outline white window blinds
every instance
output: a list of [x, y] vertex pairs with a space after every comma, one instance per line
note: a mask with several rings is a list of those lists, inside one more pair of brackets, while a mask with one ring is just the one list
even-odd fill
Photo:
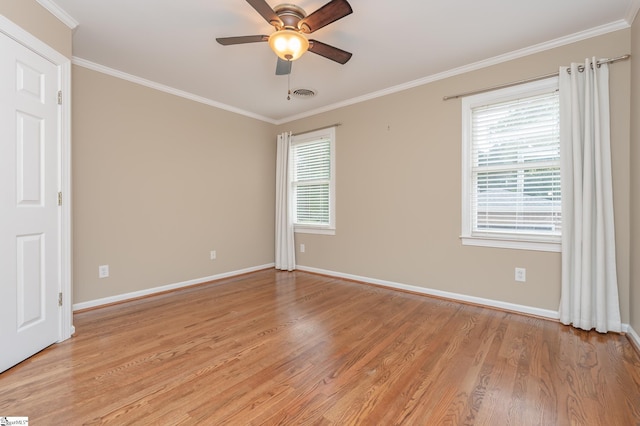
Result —
[[548, 93], [480, 106], [471, 107], [470, 188], [470, 208], [471, 234], [475, 236], [491, 236], [500, 235], [541, 237], [549, 241], [559, 241], [561, 233], [561, 206], [559, 140], [559, 97], [556, 90]]
[[333, 127], [303, 134], [299, 136], [294, 136], [291, 147], [291, 183], [293, 216], [296, 232], [305, 232], [335, 234], [335, 200], [334, 157], [335, 131]]
[[305, 224], [329, 224], [329, 197], [331, 162], [330, 149], [330, 140], [320, 140], [309, 143], [294, 145], [294, 175], [293, 180], [296, 211], [296, 223]]

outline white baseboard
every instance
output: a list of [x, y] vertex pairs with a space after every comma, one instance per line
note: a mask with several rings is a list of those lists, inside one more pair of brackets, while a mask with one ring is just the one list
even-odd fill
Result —
[[[404, 290], [426, 295], [440, 297], [457, 301], [471, 303], [478, 305], [496, 308], [513, 312], [537, 316], [554, 320], [559, 320], [559, 312], [539, 308], [472, 296], [416, 286], [383, 280], [332, 271], [300, 265], [295, 266], [299, 270], [372, 284], [390, 288]], [[621, 331], [627, 334], [640, 351], [640, 337], [629, 324], [623, 323], [621, 326]]]
[[432, 289], [372, 278], [354, 275], [297, 265], [298, 270], [310, 272], [358, 281], [382, 286], [397, 289], [433, 296], [495, 308], [557, 320], [560, 317], [558, 311], [549, 310], [528, 306], [499, 301], [461, 294]]
[[151, 288], [133, 292], [121, 294], [79, 303], [73, 304], [73, 311], [91, 308], [137, 298], [167, 291], [191, 286], [221, 279], [236, 276], [276, 266], [273, 263], [262, 265], [248, 268], [214, 275], [167, 285]]
[[628, 337], [632, 342], [635, 346], [638, 351], [640, 351], [640, 337], [636, 331], [629, 325], [627, 327], [626, 333]]
[[[378, 285], [385, 287], [407, 291], [490, 307], [557, 320], [559, 319], [558, 311], [549, 310], [523, 305], [438, 290], [367, 277], [299, 265], [297, 265], [297, 270], [304, 271]], [[275, 262], [262, 265], [172, 284], [152, 288], [79, 303], [73, 305], [73, 311], [97, 307], [159, 293], [240, 275], [260, 270], [275, 267]], [[634, 329], [628, 324], [622, 324], [622, 331], [628, 335], [639, 350], [640, 348], [640, 337]], [[76, 329], [72, 328], [72, 335]]]

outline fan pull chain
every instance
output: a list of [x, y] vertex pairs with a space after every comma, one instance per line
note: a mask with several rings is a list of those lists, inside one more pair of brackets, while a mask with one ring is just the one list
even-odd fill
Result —
[[290, 81], [290, 72], [287, 76], [288, 82], [288, 89], [287, 100], [289, 101], [291, 99], [290, 94], [291, 96]]

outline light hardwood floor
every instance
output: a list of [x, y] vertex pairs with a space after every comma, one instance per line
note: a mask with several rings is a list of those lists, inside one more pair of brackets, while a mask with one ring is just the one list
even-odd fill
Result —
[[491, 425], [640, 425], [640, 358], [624, 336], [581, 331], [550, 321], [300, 272], [287, 273], [267, 270], [191, 288], [76, 314], [74, 320], [77, 332], [74, 338], [51, 347], [0, 375], [0, 416], [28, 416], [32, 425], [123, 424], [187, 425], [308, 424], [421, 425], [462, 424]]

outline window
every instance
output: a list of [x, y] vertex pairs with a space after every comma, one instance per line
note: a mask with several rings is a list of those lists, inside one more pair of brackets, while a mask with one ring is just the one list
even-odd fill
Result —
[[335, 128], [332, 127], [292, 137], [291, 152], [291, 170], [292, 200], [295, 232], [335, 234], [335, 163], [334, 156]]
[[494, 91], [465, 98], [463, 102], [463, 207], [462, 244], [550, 251], [560, 251], [561, 225], [560, 155], [559, 132], [559, 99], [557, 78], [546, 80]]

